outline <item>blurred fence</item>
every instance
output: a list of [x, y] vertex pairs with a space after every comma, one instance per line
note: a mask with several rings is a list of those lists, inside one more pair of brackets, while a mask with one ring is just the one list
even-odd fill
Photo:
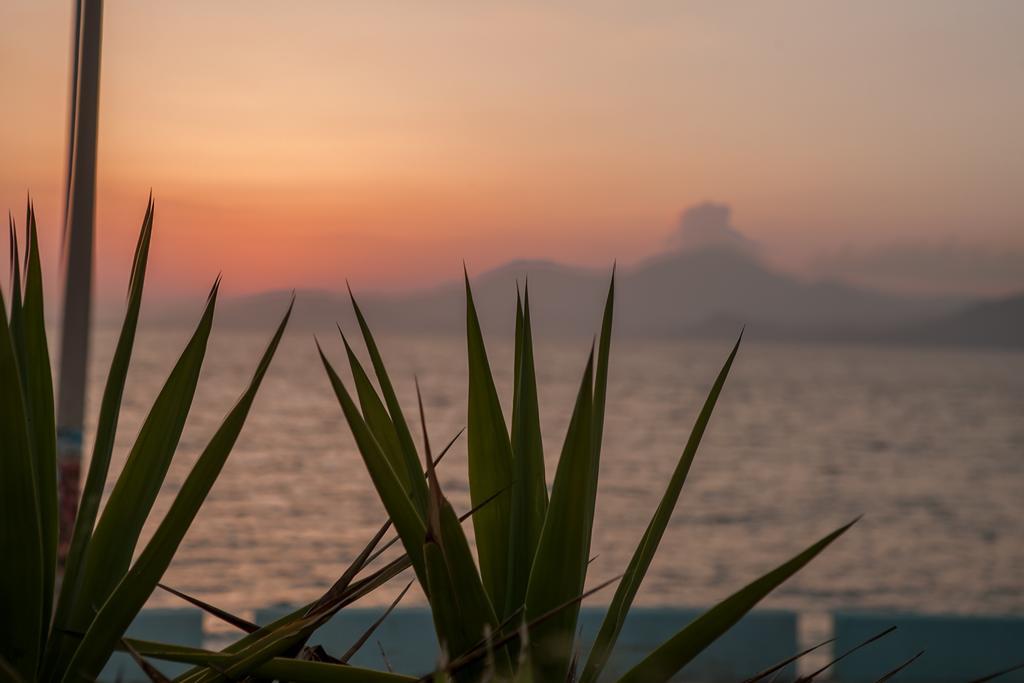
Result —
[[[925, 653], [898, 675], [897, 681], [938, 683], [969, 681], [1024, 662], [1024, 617], [949, 616], [892, 613], [838, 612], [829, 617], [831, 632], [814, 636], [835, 639], [828, 651], [818, 652], [812, 661], [825, 663], [894, 625], [896, 630], [836, 664], [823, 679], [847, 683], [872, 683], [923, 649]], [[791, 657], [814, 643], [802, 642], [799, 614], [780, 610], [754, 610], [690, 664], [673, 680], [711, 683], [740, 681]], [[394, 610], [350, 661], [355, 665], [384, 669], [386, 663], [397, 672], [420, 675], [431, 670], [437, 658], [437, 643], [429, 611], [422, 606]], [[606, 669], [605, 680], [613, 680], [699, 614], [701, 610], [685, 608], [633, 608]], [[142, 639], [218, 650], [223, 644], [223, 633], [204, 633], [204, 616], [196, 609], [144, 609], [127, 634]], [[347, 608], [319, 630], [313, 640], [335, 656], [342, 655], [381, 614], [384, 608]], [[127, 655], [117, 654], [102, 672], [100, 680], [148, 683], [148, 679]], [[603, 620], [604, 607], [582, 608], [579, 626], [582, 657], [586, 653]], [[266, 624], [290, 612], [294, 607], [278, 606], [255, 611], [255, 623]], [[771, 680], [779, 682], [795, 680], [798, 666], [790, 664]], [[166, 675], [178, 675], [188, 667], [178, 664], [154, 662]], [[1024, 671], [1017, 671], [998, 678], [1005, 683], [1024, 683]]]

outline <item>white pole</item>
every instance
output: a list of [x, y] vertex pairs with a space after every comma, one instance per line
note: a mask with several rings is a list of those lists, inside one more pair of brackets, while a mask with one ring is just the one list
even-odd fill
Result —
[[57, 422], [60, 510], [60, 559], [66, 557], [78, 504], [83, 441], [83, 431], [91, 308], [99, 91], [103, 0], [76, 0], [75, 52], [72, 73], [72, 92], [65, 235], [64, 240], [65, 289], [61, 346]]
[[62, 257], [66, 257], [72, 173], [73, 169], [77, 105], [79, 56], [81, 32], [81, 0], [74, 0], [72, 32], [72, 50], [70, 56], [70, 67], [69, 110], [67, 144], [65, 191], [63, 211], [63, 222]]

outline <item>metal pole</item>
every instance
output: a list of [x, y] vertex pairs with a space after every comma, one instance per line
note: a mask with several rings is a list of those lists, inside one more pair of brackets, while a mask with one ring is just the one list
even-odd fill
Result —
[[72, 31], [72, 47], [70, 65], [70, 80], [68, 129], [67, 142], [66, 173], [65, 190], [63, 212], [62, 258], [66, 258], [67, 242], [67, 235], [69, 222], [70, 198], [74, 157], [75, 138], [78, 90], [78, 76], [81, 30], [81, 15], [82, 5], [81, 0], [74, 0], [74, 5]]
[[65, 289], [61, 346], [57, 423], [60, 511], [59, 523], [60, 533], [59, 557], [66, 558], [78, 504], [83, 441], [83, 430], [91, 308], [99, 93], [103, 0], [78, 0], [75, 65], [71, 72], [78, 82], [71, 87], [74, 97], [70, 116], [71, 136], [64, 249]]

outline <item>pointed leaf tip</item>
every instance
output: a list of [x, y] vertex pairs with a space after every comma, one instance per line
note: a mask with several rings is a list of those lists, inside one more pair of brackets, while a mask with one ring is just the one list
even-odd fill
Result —
[[208, 295], [208, 303], [213, 300], [217, 298], [222, 279], [222, 273], [218, 273], [212, 285]]
[[351, 354], [354, 353], [351, 347], [343, 330], [340, 325], [340, 323], [336, 322], [336, 326], [338, 330], [340, 336], [342, 340], [347, 353]]

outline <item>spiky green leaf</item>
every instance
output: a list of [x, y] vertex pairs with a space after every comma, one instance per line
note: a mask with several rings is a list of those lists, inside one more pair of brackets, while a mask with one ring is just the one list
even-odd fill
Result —
[[43, 620], [40, 638], [44, 639], [51, 615], [57, 557], [58, 529], [56, 442], [53, 384], [45, 322], [44, 299], [37, 227], [34, 208], [30, 206], [27, 230], [25, 286], [22, 305], [24, 350], [22, 371], [25, 382], [23, 386], [26, 400], [26, 414], [30, 432], [43, 544]]
[[[582, 593], [588, 559], [587, 549], [590, 530], [585, 505], [595, 471], [591, 462], [595, 452], [592, 446], [593, 426], [593, 373], [594, 355], [591, 351], [583, 376], [557, 468], [545, 521], [530, 578], [525, 601], [526, 620], [531, 620], [573, 599]], [[565, 680], [572, 654], [575, 628], [579, 610], [578, 604], [573, 604], [531, 631], [530, 655], [536, 680]]]
[[738, 340], [717, 377], [696, 421], [663, 496], [631, 559], [624, 576], [617, 589], [589, 654], [580, 679], [581, 683], [592, 683], [596, 682], [611, 653], [639, 587], [651, 563], [672, 515], [698, 448], [737, 352], [740, 344]]
[[[350, 290], [350, 298], [380, 389], [386, 406], [397, 434], [404, 458], [406, 471], [412, 475], [421, 473], [417, 452], [413, 439], [377, 344], [363, 314]], [[418, 509], [426, 510], [426, 487], [413, 483], [411, 491]], [[417, 477], [412, 476], [413, 481]]]
[[[434, 466], [421, 394], [417, 382], [416, 386], [428, 482], [427, 534], [424, 543], [424, 553], [428, 582], [428, 593], [439, 643], [442, 645], [443, 659], [448, 660], [466, 653], [482, 638], [490, 638], [498, 628], [498, 619], [484, 587], [467, 540], [456, 515], [441, 490]], [[472, 667], [455, 678], [468, 683], [477, 679], [480, 672]], [[507, 674], [511, 669], [507, 653], [501, 651], [502, 672]]]
[[703, 614], [657, 648], [632, 669], [619, 679], [619, 683], [658, 683], [667, 682], [713, 642], [735, 624], [762, 599], [808, 563], [823, 550], [852, 526], [855, 520], [824, 537], [794, 557], [727, 598]]
[[120, 415], [121, 404], [138, 323], [152, 233], [154, 206], [152, 197], [148, 203], [137, 242], [129, 284], [125, 314], [102, 395], [93, 448], [86, 479], [81, 491], [80, 500], [68, 553], [65, 561], [64, 574], [53, 622], [54, 626], [47, 652], [47, 671], [51, 672], [58, 659], [56, 649], [67, 644], [63, 642], [70, 637], [67, 633], [71, 607], [78, 589], [82, 564], [93, 530], [107, 477]]
[[613, 318], [615, 286], [615, 272], [613, 268], [602, 319], [601, 329], [598, 341], [598, 349], [594, 381], [592, 431], [591, 447], [595, 450], [590, 463], [592, 470], [587, 493], [585, 510], [586, 520], [585, 557], [590, 557], [593, 523], [595, 515], [605, 411], [607, 392], [607, 385]]
[[[24, 338], [22, 332], [22, 315], [23, 297], [22, 288], [23, 284], [21, 258], [17, 234], [17, 228], [13, 218], [9, 212], [9, 236], [10, 258], [11, 292], [11, 298], [9, 320], [9, 325], [19, 366], [23, 369], [24, 365]], [[22, 375], [22, 384], [26, 380]]]
[[410, 558], [422, 585], [426, 588], [426, 575], [423, 560], [423, 542], [426, 532], [425, 523], [405, 489], [399, 476], [395, 471], [351, 397], [340, 378], [318, 344], [317, 348], [331, 385], [354, 437], [359, 451], [373, 483], [397, 531]]
[[[475, 635], [467, 631], [466, 624], [461, 615], [458, 590], [453, 584], [440, 545], [429, 540], [424, 547], [424, 554], [429, 590], [432, 599], [431, 612], [442, 652], [442, 660], [447, 661], [471, 648], [480, 638], [479, 634]], [[456, 680], [473, 681], [480, 677], [482, 669], [478, 666], [467, 670], [464, 677]]]
[[469, 378], [467, 440], [471, 502], [474, 507], [497, 494], [497, 498], [473, 518], [478, 555], [483, 582], [492, 603], [502, 609], [507, 603], [509, 560], [509, 538], [511, 515], [510, 489], [513, 481], [511, 444], [489, 364], [467, 274], [465, 280], [468, 364]]
[[33, 679], [39, 661], [44, 599], [44, 539], [41, 525], [30, 434], [19, 365], [9, 324], [6, 304], [0, 291], [0, 444], [4, 445], [0, 459], [0, 557], [6, 558], [0, 572], [0, 657], [23, 678]]
[[[92, 622], [94, 610], [103, 604], [128, 570], [142, 528], [162, 484], [181, 435], [195, 391], [211, 328], [219, 284], [219, 279], [212, 289], [202, 316], [194, 333], [168, 377], [149, 412], [109, 497], [86, 549], [74, 602], [70, 606], [68, 622], [70, 630], [84, 634]], [[66, 646], [60, 649], [59, 660], [54, 670], [60, 675], [70, 658], [71, 647]]]
[[[285, 680], [295, 683], [410, 683], [418, 679], [404, 675], [377, 671], [354, 666], [280, 658], [272, 658], [246, 672], [259, 678]], [[222, 670], [231, 662], [231, 655], [186, 647], [133, 639], [125, 639], [140, 654], [155, 659], [201, 665], [210, 665]]]
[[65, 680], [91, 679], [97, 676], [122, 635], [154, 590], [222, 469], [237, 440], [259, 388], [281, 339], [292, 310], [290, 305], [265, 351], [248, 386], [213, 436], [188, 475], [166, 515], [139, 557], [116, 587], [108, 600], [103, 604], [81, 642], [68, 668]]
[[534, 360], [528, 284], [521, 304], [517, 295], [513, 406], [511, 438], [514, 478], [511, 494], [511, 517], [509, 562], [509, 590], [503, 614], [508, 614], [523, 604], [529, 577], [548, 506], [548, 500]]
[[[398, 430], [384, 404], [373, 387], [363, 367], [343, 334], [343, 342], [349, 362], [361, 410], [367, 424], [405, 489], [416, 504], [425, 499], [425, 488], [422, 473], [417, 463], [411, 468], [405, 453]], [[425, 508], [418, 508], [420, 515], [425, 514]]]

